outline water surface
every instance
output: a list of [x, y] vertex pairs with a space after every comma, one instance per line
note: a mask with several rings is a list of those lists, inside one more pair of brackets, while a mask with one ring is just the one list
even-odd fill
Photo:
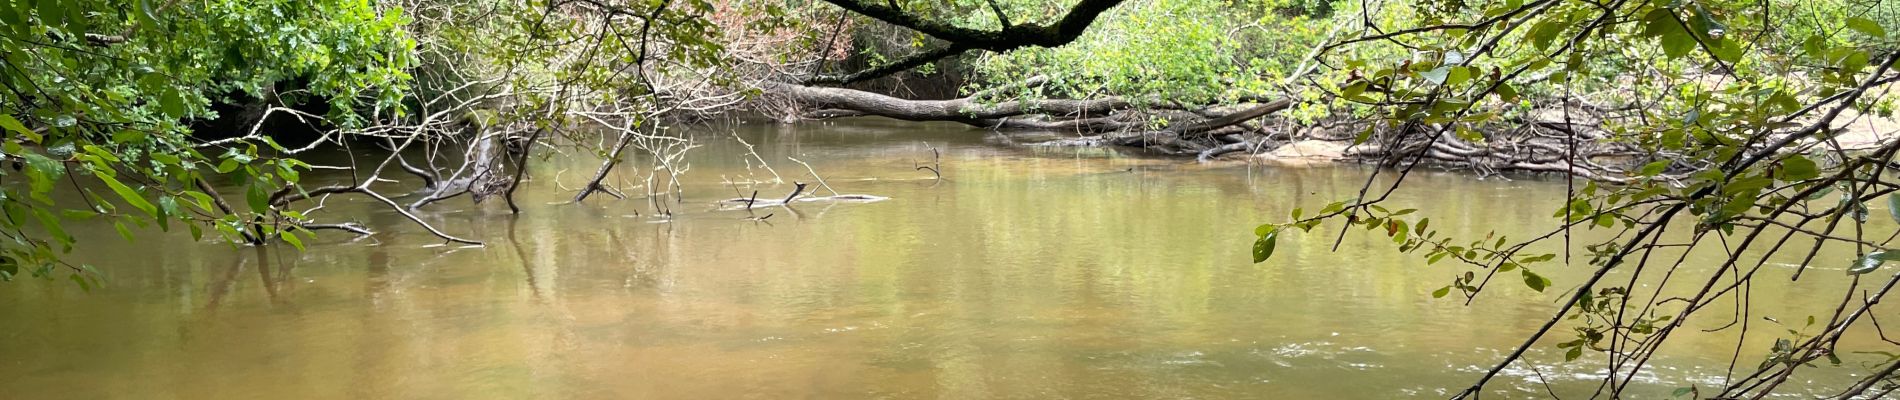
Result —
[[[630, 170], [611, 179], [630, 199], [597, 196], [583, 205], [562, 204], [596, 162], [583, 160], [537, 172], [516, 218], [497, 202], [473, 206], [464, 198], [426, 208], [423, 217], [449, 232], [488, 242], [481, 248], [449, 247], [388, 209], [356, 197], [332, 197], [318, 216], [361, 222], [382, 233], [367, 239], [327, 231], [304, 252], [193, 242], [182, 234], [147, 233], [128, 245], [108, 228], [81, 228], [81, 259], [106, 270], [108, 287], [87, 293], [64, 281], [26, 281], [0, 285], [0, 398], [759, 398], [1437, 398], [1463, 387], [1549, 317], [1560, 296], [1586, 273], [1583, 266], [1547, 271], [1558, 284], [1547, 293], [1502, 284], [1470, 306], [1428, 295], [1464, 269], [1399, 253], [1384, 237], [1353, 233], [1333, 252], [1331, 226], [1284, 239], [1273, 261], [1253, 265], [1247, 252], [1253, 225], [1354, 195], [1370, 170], [1358, 167], [1283, 169], [1232, 164], [1206, 165], [1102, 149], [1022, 147], [1007, 138], [957, 126], [858, 121], [795, 126], [747, 125], [703, 129], [671, 218], [658, 218], [641, 185], [648, 170]], [[1566, 189], [1561, 181], [1477, 179], [1461, 174], [1420, 172], [1394, 204], [1428, 205], [1434, 226], [1454, 235], [1525, 234], [1548, 224]], [[1732, 332], [1682, 335], [1634, 385], [1649, 398], [1686, 385], [1720, 383], [1735, 344]], [[1544, 343], [1529, 355], [1539, 368], [1512, 368], [1490, 388], [1499, 398], [1534, 398], [1552, 390], [1580, 398], [1595, 390], [1601, 359], [1561, 363], [1561, 352]], [[715, 209], [712, 202], [757, 189], [763, 198], [783, 196], [791, 185], [746, 183], [774, 180], [731, 134], [746, 138], [784, 181], [815, 181], [791, 156], [810, 163], [836, 191], [891, 197], [873, 203], [806, 203], [748, 211]], [[1823, 272], [1789, 284], [1783, 267], [1753, 292], [1759, 312], [1786, 322], [1831, 311], [1845, 276]], [[1806, 371], [1803, 386], [1838, 387], [1860, 369], [1853, 365]], [[1752, 365], [1775, 336], [1758, 332], [1745, 341], [1744, 365]], [[942, 182], [916, 166], [932, 164], [931, 147], [941, 150]], [[1714, 328], [1727, 320], [1692, 322], [1692, 328]]]

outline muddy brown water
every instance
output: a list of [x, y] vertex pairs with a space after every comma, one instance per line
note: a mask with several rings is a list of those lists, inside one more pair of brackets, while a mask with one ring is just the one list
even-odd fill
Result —
[[[1333, 226], [1289, 236], [1267, 264], [1252, 264], [1247, 253], [1253, 225], [1354, 195], [1371, 170], [1351, 166], [1290, 169], [1152, 158], [1105, 149], [1013, 146], [1012, 139], [951, 125], [858, 121], [790, 126], [755, 124], [702, 129], [683, 180], [684, 198], [658, 219], [640, 186], [645, 169], [617, 174], [612, 181], [633, 199], [596, 196], [583, 205], [561, 204], [597, 162], [582, 160], [542, 169], [523, 193], [524, 214], [511, 218], [504, 205], [470, 205], [465, 198], [429, 207], [421, 215], [441, 229], [485, 241], [486, 247], [447, 246], [389, 210], [358, 197], [335, 197], [316, 216], [359, 221], [381, 232], [370, 239], [326, 232], [300, 251], [192, 241], [183, 234], [146, 233], [128, 244], [107, 227], [80, 226], [81, 250], [75, 257], [106, 271], [107, 287], [85, 293], [67, 281], [17, 281], [0, 285], [0, 398], [1440, 398], [1469, 384], [1545, 319], [1588, 266], [1547, 267], [1556, 286], [1543, 293], [1502, 284], [1470, 305], [1429, 295], [1465, 269], [1397, 252], [1387, 238], [1355, 232], [1332, 251]], [[1451, 235], [1526, 234], [1551, 225], [1565, 185], [1553, 179], [1477, 180], [1467, 175], [1425, 171], [1412, 176], [1393, 204], [1423, 206], [1435, 226]], [[1743, 342], [1744, 367], [1808, 315], [1826, 315], [1847, 279], [1840, 266], [1818, 266], [1802, 282], [1786, 282], [1794, 268], [1774, 263], [1753, 291], [1755, 331]], [[1662, 397], [1679, 386], [1720, 384], [1735, 346], [1735, 330], [1672, 337], [1671, 347], [1633, 385], [1642, 398]], [[880, 202], [796, 203], [790, 209], [718, 210], [712, 203], [736, 194], [730, 182], [772, 181], [733, 133], [755, 145], [783, 180], [814, 181], [788, 156], [809, 162], [837, 191], [890, 197]], [[1596, 354], [1568, 364], [1550, 339], [1529, 353], [1537, 368], [1513, 367], [1489, 387], [1490, 398], [1589, 397], [1604, 371]], [[1824, 393], [1864, 374], [1874, 355], [1850, 354], [1846, 366], [1809, 369], [1793, 382], [1797, 396]], [[782, 197], [790, 185], [737, 184], [738, 191]], [[941, 149], [943, 182], [916, 166], [932, 165], [930, 147]], [[1888, 350], [1872, 339], [1850, 339], [1844, 349]], [[1688, 272], [1713, 268], [1714, 255], [1693, 255]], [[1726, 313], [1689, 324], [1712, 329], [1728, 322]], [[1900, 310], [1884, 305], [1877, 313], [1900, 321]], [[342, 179], [313, 171], [308, 179]]]

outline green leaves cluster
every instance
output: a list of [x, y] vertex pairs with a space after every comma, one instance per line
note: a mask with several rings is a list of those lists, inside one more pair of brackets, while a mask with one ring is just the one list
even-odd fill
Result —
[[[1590, 263], [1608, 269], [1634, 249], [1616, 241], [1647, 227], [1672, 221], [1653, 212], [1670, 208], [1670, 216], [1694, 222], [1696, 237], [1765, 229], [1826, 242], [1853, 242], [1868, 252], [1852, 261], [1848, 274], [1869, 274], [1900, 255], [1878, 239], [1842, 239], [1842, 235], [1857, 237], [1867, 221], [1871, 202], [1886, 196], [1891, 210], [1900, 210], [1900, 201], [1884, 183], [1891, 147], [1871, 154], [1833, 148], [1822, 140], [1834, 133], [1826, 126], [1806, 128], [1815, 117], [1842, 106], [1867, 115], [1890, 116], [1891, 99], [1871, 94], [1847, 105], [1830, 104], [1857, 89], [1895, 48], [1891, 35], [1900, 19], [1846, 2], [1643, 1], [1606, 3], [1559, 1], [1494, 0], [1435, 4], [1402, 4], [1362, 15], [1406, 19], [1357, 33], [1366, 40], [1346, 46], [1329, 60], [1341, 67], [1316, 80], [1329, 96], [1379, 111], [1381, 125], [1418, 127], [1429, 133], [1444, 132], [1479, 147], [1525, 123], [1554, 119], [1534, 112], [1574, 100], [1592, 128], [1602, 128], [1605, 143], [1631, 146], [1638, 157], [1622, 176], [1602, 177], [1609, 185], [1591, 183], [1572, 193], [1552, 214], [1561, 229], [1586, 228], [1618, 231], [1617, 239], [1581, 245]], [[1337, 202], [1318, 216], [1265, 226], [1256, 235], [1289, 226], [1309, 229], [1321, 219], [1344, 219], [1345, 226], [1383, 232], [1408, 253], [1422, 248], [1429, 263], [1451, 258], [1478, 268], [1456, 274], [1452, 284], [1431, 293], [1440, 298], [1458, 292], [1471, 297], [1501, 273], [1515, 271], [1525, 286], [1540, 292], [1558, 284], [1527, 267], [1551, 260], [1551, 255], [1517, 254], [1537, 240], [1515, 244], [1500, 237], [1466, 242], [1439, 238], [1416, 221], [1407, 235], [1407, 221], [1366, 203]], [[1581, 289], [1572, 319], [1579, 319], [1576, 339], [1560, 345], [1569, 360], [1602, 347], [1606, 335], [1644, 336], [1667, 329], [1673, 315], [1629, 315], [1627, 287]], [[1812, 134], [1816, 136], [1766, 151], [1759, 149], [1784, 136]], [[1370, 141], [1376, 132], [1369, 127], [1358, 141]]]
[[[1516, 273], [1527, 287], [1540, 292], [1551, 285], [1552, 281], [1528, 267], [1549, 262], [1556, 258], [1556, 254], [1547, 253], [1541, 254], [1524, 251], [1526, 245], [1509, 242], [1508, 237], [1491, 234], [1482, 239], [1461, 243], [1448, 237], [1440, 237], [1438, 229], [1431, 229], [1431, 218], [1405, 219], [1417, 209], [1389, 210], [1377, 204], [1354, 204], [1347, 202], [1335, 202], [1320, 210], [1317, 216], [1304, 216], [1304, 209], [1295, 208], [1290, 215], [1292, 222], [1281, 224], [1264, 224], [1255, 228], [1256, 240], [1253, 246], [1254, 263], [1266, 262], [1271, 256], [1283, 232], [1293, 229], [1308, 232], [1332, 218], [1344, 216], [1347, 228], [1359, 228], [1389, 237], [1403, 254], [1423, 251], [1421, 255], [1429, 265], [1448, 259], [1500, 273]], [[1479, 291], [1482, 277], [1470, 270], [1455, 278], [1452, 284], [1434, 291], [1431, 296], [1438, 298], [1448, 296], [1454, 288], [1469, 297]]]
[[[230, 141], [225, 147], [209, 146], [192, 134], [191, 121], [219, 118], [210, 106], [246, 98], [293, 104], [311, 102], [328, 106], [331, 126], [359, 125], [364, 108], [399, 108], [413, 66], [415, 42], [401, 27], [408, 22], [398, 7], [376, 7], [361, 1], [294, 1], [8, 0], [0, 4], [0, 158], [16, 168], [0, 169], [0, 182], [27, 182], [0, 187], [0, 280], [23, 274], [50, 278], [62, 269], [84, 288], [99, 284], [95, 270], [64, 259], [75, 243], [62, 226], [66, 221], [91, 220], [114, 226], [129, 242], [133, 226], [155, 226], [167, 230], [181, 223], [197, 237], [208, 227], [231, 239], [253, 241], [278, 236], [296, 245], [295, 215], [275, 212], [269, 196], [295, 186], [304, 163], [267, 154], [287, 151], [266, 137]], [[250, 214], [225, 209], [199, 183], [234, 183], [248, 188]]]
[[1301, 57], [1325, 34], [1327, 26], [1323, 19], [1275, 14], [1281, 4], [1233, 3], [1179, 0], [1140, 0], [1127, 2], [1110, 11], [1076, 42], [1057, 48], [1022, 49], [979, 59], [975, 71], [982, 81], [975, 89], [1002, 87], [1039, 75], [1049, 77], [1050, 84], [1004, 93], [1000, 97], [1082, 98], [1118, 95], [1141, 101], [1158, 101], [1186, 104], [1224, 104], [1277, 92], [1279, 79], [1293, 72]]

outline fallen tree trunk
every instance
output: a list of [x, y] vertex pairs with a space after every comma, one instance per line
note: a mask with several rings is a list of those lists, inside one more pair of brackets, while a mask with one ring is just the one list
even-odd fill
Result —
[[[1242, 123], [1290, 108], [1294, 102], [1284, 99], [1268, 101], [1238, 111], [1221, 114], [1209, 112], [1210, 107], [1192, 108], [1180, 105], [1139, 109], [1134, 102], [1118, 97], [1095, 99], [1036, 99], [987, 102], [998, 93], [994, 90], [981, 91], [964, 98], [945, 100], [911, 100], [847, 88], [815, 87], [781, 83], [767, 83], [761, 86], [770, 93], [787, 98], [793, 103], [816, 110], [796, 114], [799, 118], [820, 119], [860, 116], [878, 116], [911, 121], [951, 121], [989, 129], [1058, 131], [1088, 134], [1117, 134], [1090, 142], [1158, 148], [1173, 152], [1199, 152], [1231, 141], [1207, 140], [1203, 137]], [[1150, 121], [1157, 118], [1171, 122], [1159, 130], [1140, 130]], [[1038, 77], [1014, 86], [1032, 86], [1041, 84], [1047, 79]], [[1156, 114], [1164, 109], [1173, 111]]]
[[779, 83], [765, 83], [763, 89], [833, 116], [873, 115], [912, 121], [954, 121], [982, 127], [994, 127], [999, 121], [1007, 118], [1034, 115], [1085, 118], [1105, 116], [1113, 112], [1132, 108], [1132, 104], [1123, 98], [1110, 98], [1082, 100], [1064, 99], [1046, 99], [1016, 100], [986, 103], [976, 96], [947, 100], [911, 100], [847, 88], [813, 87]]
[[1279, 99], [1240, 111], [1219, 116], [1195, 123], [1170, 126], [1167, 131], [1183, 135], [1200, 134], [1231, 126], [1262, 117], [1292, 107], [1293, 101], [1286, 99]]
[[1142, 132], [1110, 138], [1106, 143], [1122, 146], [1146, 147], [1177, 154], [1198, 154], [1230, 144], [1217, 138], [1217, 136], [1230, 130], [1240, 124], [1290, 108], [1293, 103], [1289, 100], [1281, 99], [1199, 121], [1172, 124], [1167, 127], [1157, 131]]

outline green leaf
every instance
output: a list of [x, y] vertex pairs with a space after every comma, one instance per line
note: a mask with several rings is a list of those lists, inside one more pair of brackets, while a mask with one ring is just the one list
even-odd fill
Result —
[[127, 203], [139, 209], [149, 215], [157, 216], [156, 207], [143, 198], [138, 192], [128, 187], [111, 176], [103, 175], [97, 175], [98, 178], [107, 185]]
[[183, 118], [188, 117], [185, 103], [182, 92], [172, 90], [160, 96], [160, 105], [162, 112], [168, 116], [175, 118]]
[[1472, 77], [1471, 69], [1462, 67], [1455, 67], [1450, 70], [1446, 80], [1446, 84], [1451, 85], [1456, 85], [1467, 81]]
[[300, 177], [300, 173], [289, 163], [285, 162], [280, 162], [278, 168], [278, 175], [287, 183], [294, 183], [298, 181]]
[[1565, 18], [1540, 18], [1541, 21], [1533, 26], [1526, 36], [1530, 41], [1532, 45], [1536, 46], [1539, 50], [1547, 50], [1554, 41], [1570, 24]]
[[1720, 60], [1732, 63], [1740, 62], [1740, 60], [1745, 51], [1740, 45], [1740, 41], [1732, 40], [1709, 43], [1709, 52], [1714, 56]]
[[1523, 270], [1522, 274], [1524, 279], [1525, 284], [1534, 290], [1541, 292], [1551, 284], [1550, 280], [1528, 270]]
[[1666, 56], [1670, 58], [1681, 58], [1687, 55], [1697, 46], [1695, 38], [1677, 22], [1672, 19], [1664, 24], [1672, 26], [1667, 33], [1660, 37], [1660, 43]]
[[134, 234], [124, 225], [123, 220], [115, 220], [114, 223], [115, 230], [129, 243], [134, 242]]
[[1269, 232], [1269, 233], [1257, 239], [1253, 247], [1253, 259], [1255, 263], [1265, 262], [1273, 253], [1277, 243], [1277, 232]]
[[242, 165], [234, 158], [227, 158], [216, 167], [216, 172], [221, 173], [229, 173], [235, 170]]
[[1871, 57], [1868, 52], [1862, 51], [1854, 51], [1850, 50], [1840, 58], [1840, 68], [1845, 72], [1852, 73], [1856, 73], [1866, 68], [1870, 61]]
[[112, 141], [116, 143], [133, 144], [143, 142], [147, 135], [145, 132], [137, 130], [128, 129], [126, 130], [122, 130], [113, 134]]
[[1516, 90], [1511, 85], [1503, 83], [1498, 83], [1496, 91], [1501, 100], [1508, 102], [1515, 101], [1517, 100], [1518, 94]]
[[1602, 214], [1598, 214], [1593, 221], [1596, 226], [1607, 228], [1613, 227], [1616, 221], [1614, 214], [1608, 213], [1604, 213]]
[[1826, 58], [1827, 50], [1826, 39], [1819, 35], [1810, 35], [1803, 43], [1803, 50], [1809, 57], [1816, 58]]
[[168, 195], [159, 196], [159, 204], [160, 208], [166, 215], [177, 216], [183, 216], [184, 213], [177, 201], [175, 197]]
[[1420, 76], [1435, 84], [1445, 84], [1448, 80], [1452, 66], [1446, 65], [1424, 72], [1420, 73]]
[[1743, 215], [1755, 206], [1754, 202], [1759, 197], [1751, 193], [1738, 193], [1728, 198], [1718, 210], [1720, 213], [1710, 216], [1717, 219], [1734, 216]]
[[1750, 176], [1729, 182], [1723, 187], [1723, 193], [1731, 195], [1757, 191], [1765, 188], [1773, 184], [1773, 180], [1764, 176]]
[[1866, 18], [1856, 17], [1849, 17], [1845, 22], [1847, 27], [1854, 30], [1872, 37], [1879, 38], [1885, 38], [1887, 34], [1883, 27], [1875, 21]]
[[1680, 397], [1691, 394], [1697, 391], [1695, 387], [1684, 387], [1676, 389], [1672, 392], [1672, 397]]
[[270, 208], [268, 202], [269, 194], [267, 189], [259, 182], [255, 182], [247, 186], [246, 195], [246, 199], [249, 206], [253, 212], [261, 214], [268, 212]]
[[99, 146], [90, 144], [82, 146], [82, 148], [87, 154], [107, 162], [116, 164], [123, 162], [113, 152]]
[[[29, 169], [28, 174], [31, 182], [30, 186], [33, 193], [38, 197], [42, 197], [52, 189], [56, 177], [65, 173], [63, 164], [37, 153], [28, 152], [21, 155]], [[50, 203], [50, 199], [42, 199], [42, 200]]]
[[33, 208], [33, 213], [35, 217], [48, 232], [60, 243], [70, 245], [74, 240], [68, 233], [64, 231], [63, 226], [57, 217], [41, 208]]
[[159, 216], [156, 220], [162, 231], [169, 231], [169, 221], [174, 218], [179, 218], [184, 216], [179, 208], [175, 198], [169, 195], [161, 195], [159, 198]]
[[159, 28], [157, 18], [152, 4], [153, 0], [138, 0], [139, 11], [137, 16], [142, 26], [148, 29], [155, 29]]
[[305, 248], [301, 240], [292, 230], [287, 229], [280, 232], [279, 236], [285, 241], [300, 251], [305, 251]]
[[1362, 94], [1369, 86], [1369, 82], [1362, 80], [1360, 80], [1342, 89], [1341, 97], [1351, 98]]
[[1451, 286], [1446, 286], [1432, 292], [1432, 298], [1442, 298], [1448, 295], [1451, 289]]
[[1815, 178], [1818, 176], [1818, 168], [1815, 162], [1805, 157], [1798, 155], [1794, 155], [1782, 161], [1782, 179], [1786, 181], [1797, 181]]
[[183, 192], [184, 194], [193, 198], [199, 209], [208, 212], [212, 212], [216, 211], [213, 199], [207, 194], [197, 191], [188, 190]]
[[24, 18], [20, 13], [22, 11], [14, 9], [15, 2], [7, 2], [5, 3], [0, 3], [0, 22], [8, 26], [26, 26], [26, 22]]
[[76, 284], [84, 291], [90, 292], [92, 286], [89, 281], [79, 274], [75, 273], [76, 274], [69, 275], [69, 280], [73, 281]]
[[1890, 215], [1896, 222], [1900, 222], [1900, 193], [1888, 195], [1888, 204]]
[[1644, 176], [1656, 176], [1666, 171], [1666, 169], [1674, 162], [1669, 160], [1661, 160], [1645, 164], [1640, 170], [1640, 174]]
[[3, 128], [7, 130], [24, 134], [33, 134], [33, 132], [28, 129], [19, 121], [10, 115], [0, 114], [0, 128]]
[[85, 32], [89, 29], [85, 14], [85, 7], [80, 4], [67, 3], [65, 8], [66, 16], [66, 22], [68, 25], [68, 29], [74, 32]]
[[1657, 38], [1666, 56], [1672, 58], [1679, 58], [1689, 53], [1696, 45], [1695, 38], [1674, 15], [1670, 9], [1659, 7], [1646, 14], [1643, 18], [1644, 30], [1642, 35]]
[[1893, 261], [1900, 260], [1900, 251], [1879, 250], [1868, 254], [1861, 257], [1855, 264], [1855, 265], [1847, 270], [1848, 275], [1860, 275], [1875, 271], [1887, 261]]
[[42, 23], [54, 26], [62, 26], [64, 13], [59, 8], [59, 2], [51, 0], [39, 0], [37, 6], [38, 15]]

